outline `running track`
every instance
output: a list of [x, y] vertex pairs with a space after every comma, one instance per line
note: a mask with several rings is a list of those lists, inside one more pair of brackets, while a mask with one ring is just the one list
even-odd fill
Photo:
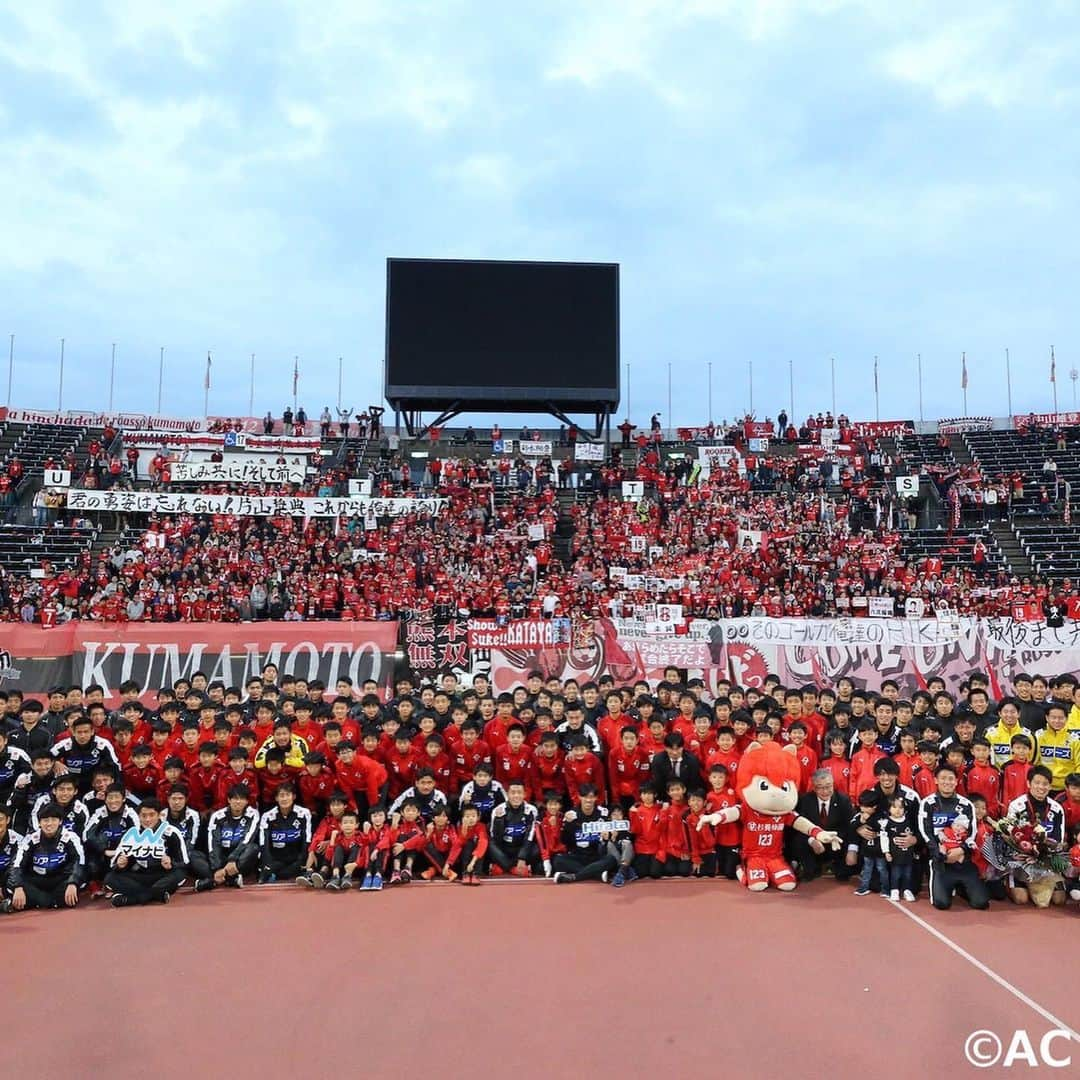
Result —
[[[1041, 912], [998, 903], [991, 913], [933, 911], [926, 902], [898, 906], [874, 896], [854, 898], [849, 887], [822, 881], [789, 894], [751, 895], [731, 883], [665, 882], [624, 888], [505, 879], [473, 888], [418, 883], [379, 894], [316, 894], [288, 886], [178, 895], [169, 907], [115, 910], [100, 901], [70, 913], [32, 913], [0, 919], [0, 954], [4, 962], [7, 1076], [108, 1076], [114, 1080], [224, 1075], [270, 1077], [328, 1072], [395, 1078], [430, 1066], [449, 1079], [512, 1069], [513, 1078], [711, 1076], [802, 1077], [1004, 1075], [1005, 1069], [974, 1069], [964, 1061], [964, 1039], [977, 1028], [1009, 1035], [1021, 1026], [1036, 1040], [1059, 1023], [1080, 1032], [1080, 1001], [1074, 977], [1080, 963], [1080, 916], [1074, 908]], [[963, 957], [930, 932], [933, 927], [970, 956]], [[1010, 985], [1003, 986], [971, 961], [979, 961]], [[1080, 1064], [1080, 1035], [1071, 1049]]]

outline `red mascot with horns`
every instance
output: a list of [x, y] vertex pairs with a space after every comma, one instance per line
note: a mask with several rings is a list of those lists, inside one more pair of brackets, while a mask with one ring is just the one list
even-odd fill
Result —
[[800, 767], [791, 747], [786, 751], [770, 741], [764, 745], [752, 744], [739, 762], [735, 787], [741, 798], [741, 807], [722, 810], [702, 818], [700, 823], [713, 825], [738, 821], [742, 822], [742, 863], [737, 876], [750, 891], [763, 891], [771, 884], [783, 891], [795, 890], [797, 882], [794, 872], [783, 856], [784, 829], [789, 826], [838, 851], [842, 842], [835, 832], [824, 830], [805, 817], [794, 813], [799, 793]]

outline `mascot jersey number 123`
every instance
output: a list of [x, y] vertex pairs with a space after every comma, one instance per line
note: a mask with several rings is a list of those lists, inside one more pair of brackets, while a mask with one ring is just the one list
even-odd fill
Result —
[[793, 891], [797, 884], [794, 872], [783, 856], [784, 829], [788, 826], [838, 851], [842, 843], [835, 832], [822, 829], [807, 818], [794, 813], [799, 794], [800, 768], [792, 747], [783, 750], [778, 744], [770, 742], [763, 745], [752, 743], [740, 761], [737, 772], [736, 789], [740, 797], [740, 805], [701, 817], [702, 824], [714, 825], [739, 821], [742, 825], [742, 863], [737, 873], [739, 879], [750, 891], [763, 891], [772, 883], [781, 891]]

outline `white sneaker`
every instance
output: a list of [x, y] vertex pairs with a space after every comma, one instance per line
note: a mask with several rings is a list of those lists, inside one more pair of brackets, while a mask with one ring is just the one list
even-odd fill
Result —
[[916, 901], [916, 896], [912, 891], [908, 890], [903, 890], [903, 900], [910, 903]]
[[900, 891], [897, 889], [892, 889], [890, 893], [889, 897], [891, 901], [898, 902], [900, 899]]
[[1075, 901], [1080, 901], [1080, 888], [1074, 888], [1069, 891], [1069, 898]]

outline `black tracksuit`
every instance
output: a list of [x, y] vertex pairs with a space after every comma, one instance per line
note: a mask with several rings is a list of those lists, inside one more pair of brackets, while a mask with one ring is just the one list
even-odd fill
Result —
[[562, 840], [567, 849], [567, 854], [556, 854], [552, 861], [553, 871], [573, 874], [577, 880], [599, 879], [605, 871], [614, 871], [618, 865], [616, 858], [607, 852], [607, 845], [599, 833], [584, 833], [583, 825], [608, 821], [608, 811], [598, 805], [588, 816], [579, 810], [574, 820], [563, 824]]
[[[186, 876], [188, 856], [185, 842], [181, 834], [176, 828], [167, 825], [160, 840], [154, 846], [138, 847], [130, 852], [119, 851], [112, 861], [112, 868], [105, 878], [105, 884], [115, 892], [127, 897], [129, 902], [138, 905], [161, 901], [178, 888]], [[167, 869], [162, 862], [166, 856], [171, 862]], [[126, 857], [126, 864], [122, 867], [118, 864]]]
[[50, 839], [37, 829], [25, 837], [11, 865], [8, 882], [11, 891], [21, 887], [26, 893], [26, 909], [64, 907], [64, 893], [69, 885], [81, 885], [85, 869], [85, 861], [82, 843], [74, 832], [62, 828]]
[[[988, 890], [971, 859], [971, 854], [975, 847], [975, 818], [973, 806], [965, 797], [956, 795], [946, 798], [935, 792], [921, 801], [919, 817], [919, 831], [927, 847], [929, 859], [929, 889], [931, 901], [934, 907], [945, 910], [951, 906], [953, 896], [958, 888], [963, 888], [971, 907], [982, 910], [989, 906]], [[939, 831], [951, 825], [954, 819], [961, 813], [968, 819], [968, 833], [964, 848], [963, 862], [947, 863], [938, 846]]]

